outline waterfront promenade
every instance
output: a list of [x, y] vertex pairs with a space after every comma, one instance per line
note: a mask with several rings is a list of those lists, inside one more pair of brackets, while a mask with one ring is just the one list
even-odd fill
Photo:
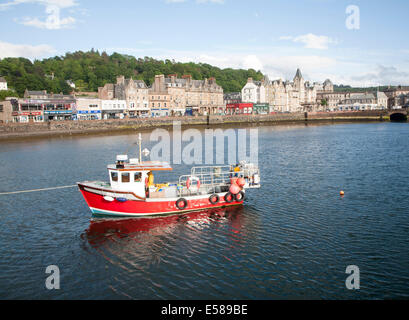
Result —
[[194, 126], [247, 125], [275, 125], [291, 123], [302, 123], [309, 122], [313, 123], [322, 122], [369, 121], [389, 121], [389, 113], [385, 111], [373, 110], [375, 111], [337, 112], [305, 113], [283, 113], [264, 115], [240, 115], [220, 116], [214, 115], [206, 116], [184, 117], [170, 117], [126, 119], [97, 120], [83, 121], [53, 121], [41, 123], [13, 123], [0, 125], [0, 140], [8, 140], [73, 135], [104, 133], [108, 133], [157, 128], [163, 128], [172, 127], [175, 121], [180, 121], [183, 126]]

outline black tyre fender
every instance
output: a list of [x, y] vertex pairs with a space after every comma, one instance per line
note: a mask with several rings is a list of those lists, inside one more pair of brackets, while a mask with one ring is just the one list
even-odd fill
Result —
[[225, 195], [224, 199], [227, 203], [231, 203], [235, 200], [235, 196], [230, 192], [229, 192]]
[[209, 202], [213, 205], [215, 205], [219, 203], [220, 199], [220, 197], [216, 194], [214, 194], [209, 197]]
[[187, 208], [188, 204], [187, 200], [183, 198], [182, 198], [178, 200], [177, 199], [176, 206], [179, 210], [183, 210]]
[[245, 198], [245, 193], [242, 191], [241, 191], [236, 195], [235, 196], [235, 200], [239, 202], [243, 202]]

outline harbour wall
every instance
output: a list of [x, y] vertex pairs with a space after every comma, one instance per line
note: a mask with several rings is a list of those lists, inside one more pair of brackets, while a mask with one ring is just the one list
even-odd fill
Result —
[[181, 121], [182, 127], [201, 126], [244, 125], [248, 124], [253, 126], [273, 124], [320, 122], [363, 121], [383, 121], [388, 119], [387, 112], [381, 111], [358, 111], [356, 112], [334, 112], [312, 113], [284, 113], [264, 115], [230, 115], [220, 116], [214, 115], [208, 116], [180, 117], [129, 119], [95, 120], [85, 121], [60, 121], [40, 123], [18, 123], [0, 124], [0, 140], [16, 139], [34, 137], [48, 137], [83, 134], [110, 133], [125, 131], [172, 127], [175, 121]]

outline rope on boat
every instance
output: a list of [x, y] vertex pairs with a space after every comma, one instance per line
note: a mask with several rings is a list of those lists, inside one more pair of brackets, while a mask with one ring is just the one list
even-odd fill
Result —
[[0, 193], [0, 197], [2, 195], [10, 195], [17, 194], [30, 193], [44, 191], [48, 191], [60, 189], [66, 189], [71, 188], [78, 187], [78, 185], [69, 185], [71, 186], [67, 186], [55, 187], [51, 188], [37, 189], [21, 191], [8, 192]]

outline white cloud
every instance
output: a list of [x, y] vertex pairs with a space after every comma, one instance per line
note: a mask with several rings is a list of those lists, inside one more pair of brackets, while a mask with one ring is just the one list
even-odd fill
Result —
[[17, 5], [24, 4], [37, 4], [45, 6], [45, 12], [47, 16], [45, 20], [41, 20], [37, 17], [27, 17], [20, 19], [15, 19], [15, 21], [24, 25], [29, 26], [46, 29], [52, 30], [56, 30], [69, 27], [75, 24], [76, 19], [70, 16], [69, 17], [61, 18], [60, 10], [77, 6], [77, 0], [14, 0], [0, 5], [0, 10], [5, 10]]
[[23, 44], [14, 44], [0, 41], [0, 59], [8, 57], [24, 57], [30, 59], [36, 59], [45, 57], [53, 54], [57, 51], [53, 47], [44, 44], [35, 46], [31, 45]]
[[311, 33], [307, 33], [309, 34], [301, 35], [296, 37], [288, 36], [284, 36], [280, 37], [280, 40], [287, 40], [292, 41], [296, 43], [303, 43], [305, 48], [314, 49], [325, 50], [329, 48], [329, 44], [335, 44], [338, 42], [334, 40], [327, 36], [323, 36], [315, 35]]

